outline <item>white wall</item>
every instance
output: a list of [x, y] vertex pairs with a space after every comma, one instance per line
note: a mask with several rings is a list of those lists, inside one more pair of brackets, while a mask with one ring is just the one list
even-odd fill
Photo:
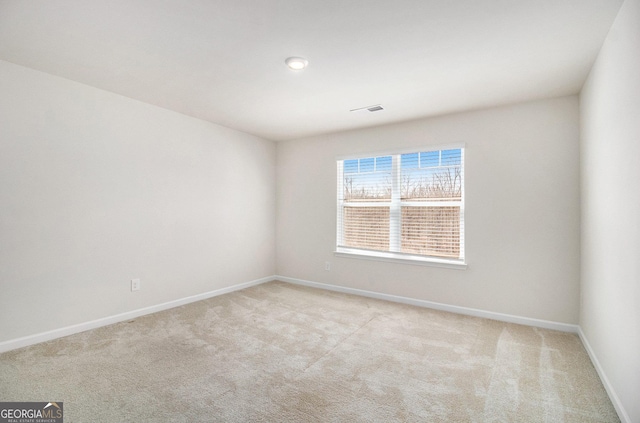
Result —
[[[0, 342], [122, 313], [273, 275], [275, 270], [275, 172], [276, 146], [272, 142], [0, 60]], [[142, 278], [142, 291], [130, 293], [130, 278]]]
[[[579, 119], [578, 98], [573, 96], [517, 105], [279, 143], [277, 179], [277, 273], [286, 277], [520, 316], [571, 324], [578, 323], [579, 307]], [[466, 141], [466, 241], [467, 271], [335, 257], [336, 185], [336, 156], [355, 153], [367, 153], [397, 148], [418, 147]], [[331, 271], [324, 271], [325, 260], [332, 263]]]
[[621, 8], [581, 94], [581, 171], [582, 225], [581, 308], [580, 323], [582, 330], [614, 392], [614, 403], [626, 410], [629, 422], [640, 422], [640, 247], [640, 0], [627, 0]]

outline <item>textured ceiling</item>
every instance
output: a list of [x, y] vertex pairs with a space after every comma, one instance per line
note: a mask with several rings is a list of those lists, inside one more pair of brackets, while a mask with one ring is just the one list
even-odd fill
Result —
[[[108, 1], [62, 0], [38, 1], [0, 0], [0, 59], [59, 76], [273, 140], [290, 139], [520, 101], [578, 93], [623, 0], [297, 0], [112, 0]], [[302, 72], [289, 71], [283, 60], [294, 55], [306, 57], [311, 64]], [[384, 111], [351, 113], [351, 109], [382, 103]]]

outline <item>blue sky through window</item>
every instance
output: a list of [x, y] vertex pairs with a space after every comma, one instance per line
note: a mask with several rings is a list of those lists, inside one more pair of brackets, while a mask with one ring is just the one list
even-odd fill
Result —
[[441, 150], [441, 165], [446, 166], [457, 165], [461, 165], [461, 149], [453, 149], [449, 150]]
[[376, 157], [347, 160], [344, 161], [344, 174], [379, 172], [390, 172], [392, 167], [392, 156], [382, 156], [380, 157]]
[[430, 167], [439, 166], [440, 162], [440, 151], [432, 151], [428, 152], [420, 152], [420, 167]]
[[455, 166], [461, 164], [461, 149], [452, 149], [448, 150], [441, 150], [415, 153], [403, 154], [401, 156], [402, 169], [413, 169], [434, 167], [443, 166]]
[[345, 198], [352, 199], [371, 199], [390, 198], [392, 160], [392, 156], [382, 156], [348, 160], [344, 160], [345, 187]]
[[[404, 154], [400, 155], [402, 198], [427, 197], [441, 196], [450, 197], [459, 195], [461, 187], [460, 168], [462, 161], [462, 149], [448, 149]], [[345, 181], [345, 198], [352, 199], [391, 199], [392, 164], [393, 158], [389, 156], [384, 156], [345, 160], [343, 166]]]
[[462, 149], [449, 149], [407, 154], [401, 155], [401, 198], [405, 199], [422, 198], [455, 198], [460, 196], [462, 181], [461, 177]]

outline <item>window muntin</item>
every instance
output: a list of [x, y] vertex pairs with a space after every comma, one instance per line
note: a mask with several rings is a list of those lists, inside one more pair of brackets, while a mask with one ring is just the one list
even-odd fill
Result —
[[448, 148], [436, 150], [427, 149], [406, 153], [338, 160], [338, 207], [337, 252], [346, 252], [371, 256], [381, 253], [386, 257], [441, 261], [464, 264], [464, 148]]

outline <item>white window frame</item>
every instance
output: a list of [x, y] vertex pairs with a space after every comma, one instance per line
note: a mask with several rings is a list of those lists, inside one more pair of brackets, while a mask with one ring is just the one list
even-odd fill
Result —
[[[353, 258], [449, 268], [456, 269], [466, 269], [464, 212], [465, 214], [465, 177], [464, 173], [465, 161], [465, 143], [460, 143], [399, 150], [360, 154], [340, 157], [336, 158], [337, 166], [337, 210], [336, 233], [336, 249], [334, 254], [339, 257]], [[348, 160], [383, 156], [392, 156], [392, 193], [390, 202], [361, 202], [351, 207], [390, 207], [390, 228], [389, 251], [381, 251], [356, 248], [344, 247], [343, 227], [342, 227], [344, 208], [344, 161]], [[400, 198], [401, 170], [399, 163], [400, 155], [421, 152], [425, 152], [451, 149], [461, 149], [462, 172], [461, 201], [423, 201], [419, 203], [407, 201], [403, 202]], [[403, 206], [419, 207], [450, 206], [460, 207], [460, 218], [461, 222], [460, 237], [460, 246], [461, 258], [456, 259], [404, 253], [400, 252], [401, 232], [401, 211]]]

